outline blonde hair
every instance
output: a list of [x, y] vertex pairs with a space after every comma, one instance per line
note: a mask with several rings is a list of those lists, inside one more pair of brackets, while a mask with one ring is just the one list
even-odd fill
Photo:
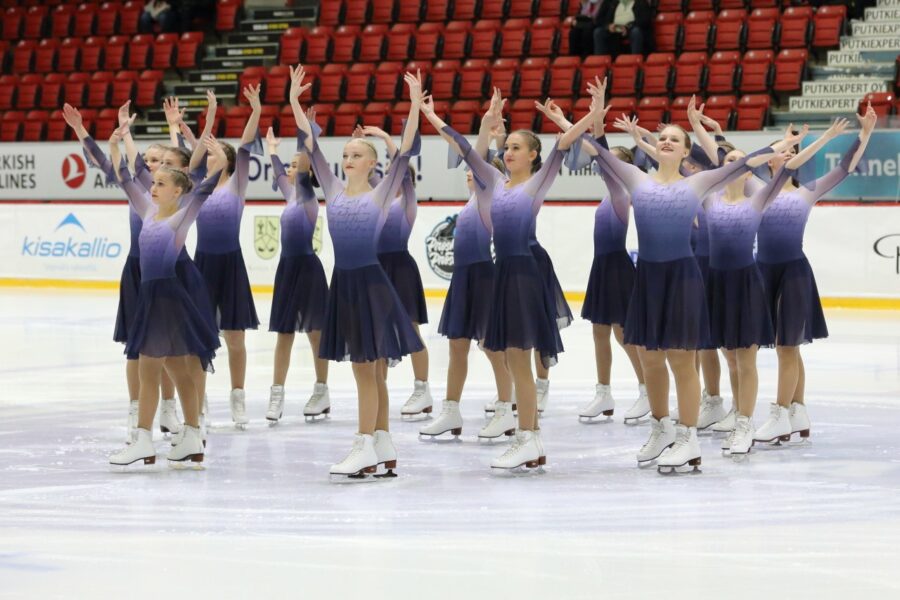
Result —
[[631, 149], [623, 146], [616, 146], [611, 148], [610, 147], [610, 151], [619, 153], [621, 156], [621, 160], [630, 164], [634, 164], [634, 154]]
[[372, 152], [373, 156], [377, 159], [378, 155], [376, 148], [372, 142], [364, 138], [353, 138], [347, 143], [355, 142], [359, 142], [367, 146]]
[[191, 191], [193, 186], [192, 182], [188, 176], [182, 171], [165, 166], [161, 166], [158, 172], [166, 174], [170, 176], [174, 185], [182, 189], [185, 194]]

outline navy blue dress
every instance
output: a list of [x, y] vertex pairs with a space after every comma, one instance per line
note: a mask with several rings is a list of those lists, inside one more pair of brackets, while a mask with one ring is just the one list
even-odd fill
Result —
[[[757, 262], [766, 285], [767, 300], [774, 323], [777, 345], [796, 346], [829, 336], [814, 274], [803, 250], [803, 238], [806, 224], [813, 206], [824, 195], [847, 177], [849, 164], [859, 145], [858, 139], [849, 149], [837, 167], [807, 187], [803, 186], [793, 191], [780, 193], [764, 213], [759, 229]], [[797, 171], [788, 171], [793, 176]]]
[[538, 211], [561, 166], [565, 153], [554, 147], [539, 171], [523, 184], [507, 189], [507, 178], [476, 153], [462, 136], [448, 126], [443, 130], [454, 139], [462, 152], [463, 158], [472, 170], [476, 186], [491, 193], [477, 196], [479, 202], [490, 202], [489, 206], [497, 261], [490, 318], [484, 344], [487, 350], [502, 351], [511, 348], [537, 351], [545, 368], [554, 365], [563, 347], [557, 323], [557, 305], [545, 282], [529, 244]]
[[197, 220], [197, 242], [195, 254], [195, 261], [205, 281], [211, 303], [215, 311], [219, 330], [237, 330], [256, 329], [259, 323], [240, 244], [240, 228], [248, 179], [251, 143], [241, 146], [237, 151], [234, 171], [225, 185], [215, 190], [203, 205]]
[[211, 323], [203, 307], [198, 305], [176, 273], [176, 265], [190, 227], [195, 220], [202, 204], [215, 188], [218, 172], [182, 198], [180, 208], [170, 217], [157, 221], [157, 207], [146, 198], [137, 182], [132, 179], [124, 162], [120, 174], [132, 207], [142, 219], [142, 230], [139, 238], [142, 280], [134, 318], [130, 325], [129, 337], [125, 351], [128, 358], [135, 359], [142, 355], [157, 358], [191, 355], [198, 357], [204, 369], [211, 369], [215, 351], [219, 346], [218, 333]]
[[373, 190], [356, 196], [348, 196], [323, 155], [314, 134], [312, 151], [310, 155], [312, 169], [325, 194], [328, 227], [336, 254], [319, 354], [321, 358], [338, 361], [368, 362], [386, 358], [389, 365], [395, 365], [404, 356], [424, 348], [400, 299], [380, 264], [377, 255], [377, 243], [392, 201], [400, 188], [411, 155], [418, 152], [418, 143], [409, 151], [395, 158], [384, 177]]
[[687, 350], [704, 349], [709, 343], [709, 318], [702, 275], [690, 244], [691, 232], [702, 198], [748, 170], [746, 166], [747, 157], [719, 168], [700, 172], [669, 184], [661, 184], [635, 166], [619, 160], [589, 136], [585, 136], [594, 146], [598, 153], [596, 160], [599, 167], [607, 176], [618, 180], [619, 185], [630, 192], [639, 240], [639, 255], [635, 284], [624, 329], [625, 343], [644, 347], [648, 350], [682, 349]]
[[287, 203], [280, 219], [281, 252], [275, 278], [269, 330], [280, 333], [308, 332], [321, 330], [324, 326], [328, 295], [327, 279], [321, 262], [313, 249], [312, 241], [318, 217], [319, 206], [308, 173], [296, 173], [294, 182], [289, 181], [282, 163], [278, 156], [273, 155], [272, 160], [275, 184], [282, 193]]
[[458, 216], [455, 224], [453, 246], [454, 258], [453, 271], [438, 328], [439, 333], [451, 339], [463, 338], [481, 341], [485, 339], [490, 318], [491, 304], [495, 274], [495, 268], [491, 253], [491, 225], [489, 209], [490, 201], [479, 203], [477, 195], [490, 193], [476, 187], [477, 191], [473, 194]]
[[391, 203], [378, 242], [378, 259], [398, 294], [413, 323], [423, 324], [428, 322], [427, 308], [421, 276], [416, 262], [408, 250], [408, 242], [417, 214], [417, 199], [408, 168], [403, 180], [400, 197]]

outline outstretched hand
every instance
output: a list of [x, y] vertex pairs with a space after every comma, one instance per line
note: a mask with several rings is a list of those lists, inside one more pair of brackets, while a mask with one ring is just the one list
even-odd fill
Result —
[[876, 112], [872, 107], [870, 102], [868, 102], [865, 114], [861, 116], [857, 114], [857, 118], [861, 128], [862, 132], [868, 135], [874, 130], [878, 116]]
[[270, 151], [270, 154], [275, 154], [277, 147], [280, 143], [280, 139], [276, 138], [272, 127], [269, 127], [267, 131], [266, 137], [266, 141]]
[[251, 84], [243, 89], [243, 95], [247, 100], [253, 110], [256, 111], [261, 110], [260, 94], [261, 84], [256, 84], [255, 86]]

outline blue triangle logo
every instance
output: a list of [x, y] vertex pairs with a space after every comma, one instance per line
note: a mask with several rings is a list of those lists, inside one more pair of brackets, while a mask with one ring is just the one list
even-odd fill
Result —
[[85, 228], [73, 213], [69, 213], [59, 224], [54, 231], [56, 231], [65, 226], [69, 225], [73, 225], [86, 232]]

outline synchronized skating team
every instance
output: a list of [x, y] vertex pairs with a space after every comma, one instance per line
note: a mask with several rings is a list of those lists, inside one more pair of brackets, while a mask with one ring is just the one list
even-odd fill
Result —
[[[420, 436], [460, 435], [464, 424], [459, 410], [472, 340], [481, 347], [493, 368], [498, 395], [484, 407], [490, 418], [477, 436], [481, 439], [512, 438], [509, 446], [490, 465], [493, 470], [536, 469], [547, 463], [538, 420], [549, 396], [549, 370], [563, 349], [559, 331], [573, 320], [548, 254], [535, 239], [536, 216], [564, 161], [572, 170], [592, 165], [610, 192], [596, 208], [593, 261], [581, 316], [592, 322], [598, 382], [593, 400], [579, 410], [582, 421], [612, 416], [615, 406], [610, 387], [611, 334], [626, 351], [639, 385], [639, 398], [624, 415], [627, 424], [649, 417], [650, 437], [637, 454], [638, 465], [657, 464], [660, 472], [692, 470], [702, 462], [697, 430], [724, 432], [723, 451], [737, 458], [749, 453], [754, 443], [775, 443], [809, 435], [810, 425], [804, 402], [805, 376], [799, 346], [828, 335], [814, 276], [802, 248], [805, 224], [815, 202], [857, 168], [877, 119], [871, 107], [859, 118], [859, 135], [838, 166], [815, 181], [798, 182], [798, 168], [849, 125], [841, 118], [801, 152], [798, 145], [809, 129], [787, 129], [782, 139], [749, 154], [734, 148], [692, 99], [687, 112], [696, 142], [678, 125], [666, 125], [654, 135], [623, 115], [614, 126], [633, 135], [636, 148], [607, 147], [605, 81], [590, 82], [591, 112], [572, 125], [551, 99], [535, 106], [563, 132], [543, 159], [540, 139], [531, 131], [505, 132], [501, 92], [495, 90], [474, 147], [436, 115], [419, 73], [404, 76], [411, 103], [398, 148], [389, 134], [375, 127], [359, 127], [343, 150], [340, 179], [320, 149], [314, 111], [304, 112], [299, 99], [310, 86], [300, 66], [293, 70], [289, 98], [298, 129], [297, 152], [286, 166], [277, 155], [278, 143], [270, 128], [266, 137], [275, 183], [287, 202], [281, 217], [281, 255], [276, 274], [269, 327], [277, 336], [267, 420], [277, 422], [283, 415], [286, 379], [295, 333], [306, 332], [312, 348], [317, 382], [303, 412], [310, 420], [329, 414], [328, 361], [351, 361], [358, 394], [359, 427], [348, 456], [329, 469], [334, 480], [395, 476], [397, 454], [389, 432], [388, 367], [411, 354], [416, 387], [401, 411], [405, 417], [429, 416], [433, 402], [428, 382], [428, 355], [418, 329], [428, 320], [421, 277], [406, 245], [416, 216], [415, 176], [408, 160], [419, 152], [419, 117], [426, 118], [449, 144], [451, 166], [465, 162], [470, 198], [454, 222], [454, 269], [438, 328], [451, 344], [445, 397], [438, 415], [421, 426]], [[229, 351], [231, 417], [238, 428], [245, 426], [245, 331], [259, 325], [239, 241], [251, 153], [261, 154], [259, 86], [242, 90], [252, 109], [238, 149], [212, 137], [217, 98], [210, 91], [206, 123], [198, 139], [184, 123], [176, 99], [164, 102], [172, 146], [153, 144], [140, 155], [131, 136], [129, 105], [122, 106], [107, 156], [84, 129], [78, 109], [65, 105], [64, 116], [83, 144], [89, 160], [122, 188], [130, 203], [131, 249], [122, 274], [114, 339], [125, 344], [130, 402], [128, 444], [109, 458], [112, 465], [156, 462], [152, 431], [158, 410], [161, 431], [172, 434], [169, 462], [204, 461], [207, 374], [222, 336]], [[774, 346], [778, 357], [777, 397], [764, 424], [755, 430], [752, 418], [758, 393], [757, 350]], [[315, 186], [322, 189], [336, 263], [329, 283], [311, 244], [319, 210]], [[734, 399], [727, 412], [719, 391], [719, 350], [726, 358]], [[626, 250], [625, 237], [632, 209], [640, 244], [636, 268]], [[380, 179], [375, 173], [379, 153], [369, 138], [383, 139], [391, 162]], [[196, 220], [198, 239], [193, 261], [184, 248], [186, 235]], [[669, 416], [670, 370], [675, 382], [679, 416]], [[183, 424], [176, 414], [175, 391], [182, 404]]]

